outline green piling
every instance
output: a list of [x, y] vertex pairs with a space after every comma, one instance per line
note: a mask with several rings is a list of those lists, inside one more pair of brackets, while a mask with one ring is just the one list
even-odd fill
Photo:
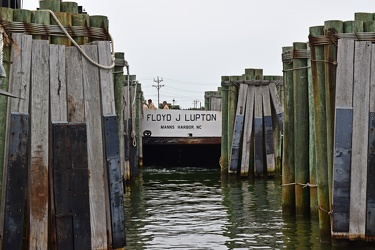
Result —
[[[45, 11], [38, 10], [36, 11], [32, 11], [31, 20], [32, 23], [38, 24], [49, 25], [51, 21], [50, 22], [51, 18], [50, 13], [49, 13]], [[38, 40], [48, 40], [50, 39], [49, 35], [45, 34], [46, 35], [33, 35], [33, 39]]]
[[[88, 14], [72, 14], [71, 19], [72, 17], [72, 26], [87, 27], [91, 26], [89, 21], [90, 19]], [[73, 38], [79, 45], [83, 45], [90, 42], [88, 37], [78, 36], [74, 36]]]
[[317, 190], [316, 184], [317, 182], [316, 177], [317, 173], [316, 166], [317, 168], [316, 153], [316, 140], [315, 117], [315, 110], [314, 112], [315, 104], [314, 99], [313, 84], [311, 66], [311, 61], [310, 58], [307, 62], [308, 70], [308, 92], [309, 114], [309, 183], [311, 184], [310, 189], [310, 213], [311, 217], [318, 217], [318, 208], [317, 210], [318, 205]]
[[[3, 176], [4, 171], [5, 147], [5, 136], [7, 116], [8, 115], [7, 108], [8, 103], [7, 101], [7, 97], [3, 95], [0, 95], [0, 195], [4, 191], [3, 188], [4, 183], [3, 178], [6, 178], [6, 176]], [[3, 90], [8, 91], [9, 85], [10, 63], [11, 65], [11, 44], [6, 44], [4, 40], [3, 55], [3, 61], [2, 61], [6, 74], [6, 78], [0, 78], [0, 89]], [[2, 21], [7, 21], [9, 22], [13, 21], [13, 9], [9, 8], [3, 8], [3, 6], [0, 10], [0, 17]], [[0, 196], [5, 198], [5, 195]], [[0, 202], [3, 203], [3, 201]]]
[[39, 9], [41, 10], [45, 9], [48, 9], [54, 12], [60, 12], [60, 8], [61, 0], [43, 0], [39, 1]]
[[[302, 186], [309, 182], [309, 144], [305, 143], [309, 140], [309, 133], [308, 100], [308, 88], [307, 65], [307, 60], [306, 55], [298, 56], [294, 53], [293, 63], [294, 105], [293, 109], [294, 111], [294, 144], [295, 184], [296, 182], [295, 189], [296, 215], [305, 215], [309, 213], [310, 204], [309, 189]], [[307, 43], [295, 42], [293, 45], [293, 51], [296, 52], [298, 51], [303, 52], [307, 52]]]
[[72, 14], [78, 14], [78, 3], [74, 2], [61, 2], [60, 7], [60, 12], [68, 12]]
[[228, 168], [228, 160], [229, 156], [228, 149], [228, 100], [229, 84], [225, 83], [225, 82], [229, 81], [229, 77], [227, 76], [222, 76], [221, 79], [221, 85], [222, 107], [222, 127], [221, 148], [221, 155], [220, 160], [221, 170], [224, 171]]
[[325, 76], [325, 70], [327, 62], [325, 61], [324, 52], [324, 45], [316, 44], [315, 41], [318, 37], [319, 39], [324, 37], [324, 26], [315, 26], [309, 28], [310, 41], [311, 67], [314, 102], [316, 104], [314, 109], [315, 115], [315, 126], [316, 136], [315, 140], [317, 145], [316, 150], [316, 160], [319, 164], [317, 166], [317, 173], [316, 178], [317, 186], [318, 208], [319, 224], [321, 241], [330, 241], [330, 217], [328, 213], [330, 210], [329, 189], [328, 182], [327, 135], [326, 99]]
[[294, 147], [294, 101], [293, 70], [292, 55], [293, 47], [282, 47], [283, 67], [284, 105], [284, 115], [283, 138], [282, 175], [282, 209], [285, 214], [295, 214], [295, 186], [294, 188], [295, 179]]
[[[332, 186], [331, 179], [332, 181], [333, 161], [333, 151], [334, 129], [335, 105], [336, 78], [337, 60], [337, 45], [332, 43], [324, 45], [325, 61], [327, 62], [325, 70], [325, 80], [326, 102], [326, 111], [327, 133], [327, 155], [328, 177], [329, 201], [333, 200], [332, 199], [331, 194]], [[324, 28], [325, 34], [333, 39], [336, 34], [343, 33], [343, 22], [338, 20], [324, 21]]]

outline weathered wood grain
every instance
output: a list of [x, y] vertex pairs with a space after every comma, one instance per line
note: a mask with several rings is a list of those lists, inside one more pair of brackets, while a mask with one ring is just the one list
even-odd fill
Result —
[[264, 147], [263, 124], [263, 118], [262, 95], [262, 91], [260, 86], [256, 86], [255, 89], [255, 99], [254, 108], [255, 112], [254, 119], [254, 172], [255, 176], [264, 176]]
[[368, 142], [369, 104], [370, 80], [371, 46], [371, 42], [355, 42], [354, 76], [353, 97], [353, 126], [351, 175], [350, 198], [350, 213], [349, 236], [350, 239], [365, 239], [366, 211], [366, 198], [367, 176], [367, 162], [368, 144], [363, 142]]
[[242, 149], [241, 172], [241, 176], [248, 176], [249, 174], [250, 158], [252, 139], [254, 110], [254, 98], [255, 86], [248, 86], [248, 91], [246, 99], [245, 109], [244, 128], [243, 138]]
[[332, 209], [335, 211], [332, 216], [332, 234], [338, 237], [347, 237], [349, 232], [350, 189], [350, 175], [352, 143], [353, 107], [353, 78], [354, 56], [354, 40], [348, 39], [340, 39], [338, 42], [338, 64], [336, 90], [336, 97], [335, 128], [334, 133], [335, 139], [334, 144], [335, 146], [334, 151], [333, 166]]
[[241, 140], [243, 133], [243, 123], [245, 111], [245, 107], [247, 91], [248, 85], [242, 84], [240, 84], [238, 98], [236, 111], [235, 118], [235, 122], [233, 130], [233, 134], [231, 151], [230, 166], [229, 170], [237, 172], [238, 168], [239, 160], [240, 146]]
[[82, 62], [82, 56], [78, 49], [74, 47], [66, 47], [66, 58], [70, 61], [66, 65], [66, 70], [67, 92], [67, 99], [68, 103], [67, 107], [68, 117], [68, 122], [85, 122], [85, 108], [83, 87]]
[[374, 241], [375, 239], [375, 184], [374, 180], [375, 172], [375, 72], [375, 45], [372, 45], [371, 64], [370, 92], [370, 109], [369, 118], [368, 145], [368, 155], [367, 178], [367, 184], [366, 219], [366, 241]]
[[49, 123], [49, 41], [33, 40], [32, 45], [32, 59], [31, 94], [31, 146], [30, 150], [31, 162], [29, 173], [29, 206], [30, 212], [29, 223], [30, 231], [29, 247], [35, 249], [47, 249], [48, 245], [48, 195], [49, 191], [48, 180], [48, 167], [49, 161], [48, 157], [49, 147], [48, 133]]
[[[114, 114], [116, 113], [115, 109], [114, 88], [113, 77], [112, 70], [109, 70], [100, 68], [99, 71], [100, 83], [102, 103], [102, 109], [103, 115]], [[98, 42], [93, 43], [97, 45], [98, 49], [99, 64], [109, 66], [112, 64], [112, 59], [111, 52], [110, 43], [105, 41], [98, 41]]]
[[272, 117], [270, 93], [269, 87], [270, 86], [266, 85], [261, 87], [262, 92], [263, 106], [264, 132], [265, 139], [266, 159], [266, 163], [267, 175], [271, 177], [275, 175], [275, 154], [273, 136], [273, 130]]
[[[83, 82], [84, 92], [85, 114], [85, 118], [87, 126], [87, 134], [88, 166], [90, 174], [89, 184], [90, 196], [90, 205], [91, 231], [92, 238], [91, 245], [92, 249], [104, 249], [108, 248], [107, 230], [108, 231], [106, 219], [107, 207], [105, 203], [108, 199], [106, 191], [107, 183], [104, 177], [105, 175], [102, 130], [102, 123], [101, 119], [102, 115], [100, 101], [99, 71], [98, 67], [84, 59], [82, 60], [83, 70]], [[85, 45], [81, 47], [87, 55], [95, 61], [98, 61], [98, 57], [97, 46], [93, 45]]]
[[[61, 45], [50, 45], [50, 94], [51, 102], [50, 113], [52, 122], [68, 122], [67, 111], [67, 94], [66, 73], [65, 46]], [[67, 62], [70, 63], [70, 60]]]

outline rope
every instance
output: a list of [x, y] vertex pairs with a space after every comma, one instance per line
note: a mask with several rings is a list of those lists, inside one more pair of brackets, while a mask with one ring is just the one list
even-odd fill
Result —
[[304, 66], [306, 67], [302, 67], [294, 68], [281, 71], [283, 72], [287, 72], [297, 70], [310, 68], [310, 66]]
[[308, 187], [313, 187], [311, 188], [317, 187], [317, 185], [308, 183], [305, 184], [301, 183], [290, 183], [286, 184], [282, 184], [281, 186], [283, 187], [283, 186], [298, 185], [303, 186], [303, 188]]
[[317, 208], [326, 213], [329, 215], [333, 214], [333, 213], [332, 209], [331, 211], [328, 211], [324, 209], [320, 206], [317, 207]]
[[331, 64], [336, 65], [338, 64], [337, 61], [333, 61], [323, 60], [315, 60], [311, 59], [311, 62], [322, 62]]
[[137, 91], [137, 87], [138, 81], [135, 81], [134, 92], [134, 96], [132, 104], [132, 118], [133, 116], [132, 123], [132, 133], [131, 131], [132, 143], [133, 147], [136, 147], [137, 145], [136, 137], [135, 126], [136, 126], [135, 122], [136, 118], [135, 114], [136, 112], [135, 108], [136, 106], [135, 104]]
[[108, 70], [114, 68], [115, 64], [114, 44], [112, 37], [108, 34], [112, 43], [112, 53], [111, 51], [112, 57], [112, 63], [110, 66], [102, 65], [96, 62], [89, 57], [75, 41], [67, 31], [66, 29], [61, 23], [56, 16], [53, 11], [47, 9], [45, 10], [40, 10], [43, 11], [49, 12], [54, 19], [57, 23], [60, 28], [73, 44], [89, 62], [98, 67], [102, 69], [106, 69]]

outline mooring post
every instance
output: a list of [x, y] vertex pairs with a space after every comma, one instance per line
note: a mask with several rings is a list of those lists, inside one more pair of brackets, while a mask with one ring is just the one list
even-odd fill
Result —
[[[89, 21], [90, 19], [88, 14], [73, 14], [71, 15], [72, 21], [72, 26], [89, 27], [90, 25]], [[88, 37], [80, 36], [73, 36], [73, 38], [79, 45], [83, 45], [89, 42], [89, 38]]]
[[294, 104], [293, 108], [294, 112], [294, 152], [295, 176], [296, 208], [296, 215], [304, 215], [309, 213], [309, 203], [310, 199], [309, 194], [309, 188], [304, 188], [304, 186], [309, 180], [309, 144], [307, 143], [309, 140], [308, 91], [307, 64], [307, 43], [294, 42], [293, 45], [293, 72]]
[[230, 80], [228, 76], [221, 76], [221, 86], [222, 106], [222, 127], [221, 148], [221, 155], [220, 160], [221, 170], [226, 170], [228, 166], [228, 157], [229, 159], [228, 152], [228, 100], [228, 96], [229, 88], [227, 83], [224, 83]]
[[[316, 174], [317, 176], [316, 168], [317, 164], [316, 157], [316, 143], [315, 139], [316, 135], [315, 122], [315, 110], [314, 112], [315, 104], [313, 92], [313, 86], [311, 66], [311, 58], [307, 59], [308, 77], [308, 96], [309, 118], [309, 183], [311, 184], [310, 189], [310, 215], [313, 217], [318, 217], [318, 208], [317, 210], [318, 205], [316, 181]], [[309, 47], [311, 45], [308, 45], [308, 50], [310, 50]], [[311, 55], [311, 51], [307, 54]]]
[[[125, 113], [124, 106], [124, 91], [123, 87], [125, 79], [123, 70], [125, 65], [124, 52], [115, 52], [115, 65], [113, 75], [114, 73], [114, 86], [115, 104], [116, 114], [118, 118], [118, 125], [119, 131], [118, 129], [120, 148], [120, 159], [122, 179], [124, 184], [125, 184], [125, 154], [124, 133], [124, 111]], [[125, 185], [123, 187], [125, 189]]]
[[315, 115], [316, 145], [316, 161], [320, 163], [317, 166], [317, 185], [318, 207], [320, 234], [322, 241], [330, 241], [330, 217], [328, 213], [330, 210], [329, 191], [328, 180], [327, 145], [326, 97], [325, 82], [325, 68], [327, 63], [324, 56], [324, 45], [319, 44], [319, 39], [324, 38], [324, 26], [314, 26], [309, 29], [310, 36], [311, 64], [314, 98], [314, 102], [318, 104], [315, 107]]
[[[332, 196], [332, 183], [333, 153], [333, 144], [334, 118], [336, 81], [337, 59], [337, 44], [332, 43], [324, 45], [325, 55], [325, 61], [327, 62], [325, 70], [325, 80], [326, 102], [327, 141], [327, 154], [328, 176], [329, 200], [331, 206]], [[332, 38], [336, 35], [343, 32], [343, 22], [339, 20], [330, 20], [324, 22], [324, 29], [327, 36]]]
[[48, 9], [54, 12], [60, 12], [60, 8], [61, 0], [40, 0], [39, 3], [39, 10]]
[[282, 209], [284, 213], [291, 214], [295, 214], [295, 190], [294, 186], [295, 180], [294, 148], [294, 115], [293, 82], [293, 72], [292, 53], [293, 47], [283, 47], [282, 50], [283, 72], [284, 100], [284, 115], [283, 138], [282, 176]]

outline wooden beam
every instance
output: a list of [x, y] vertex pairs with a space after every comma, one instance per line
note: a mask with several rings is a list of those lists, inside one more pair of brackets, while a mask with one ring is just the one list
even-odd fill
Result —
[[31, 149], [31, 159], [29, 174], [29, 201], [30, 217], [29, 247], [35, 249], [48, 249], [48, 212], [48, 199], [49, 195], [48, 176], [48, 168], [49, 160], [48, 156], [49, 148], [49, 140], [48, 136], [49, 126], [49, 42], [44, 40], [33, 40], [32, 45], [32, 53], [31, 92]]

